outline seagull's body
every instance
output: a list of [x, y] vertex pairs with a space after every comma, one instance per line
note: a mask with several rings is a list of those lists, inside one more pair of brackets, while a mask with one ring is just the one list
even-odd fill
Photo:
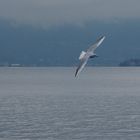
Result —
[[93, 58], [98, 56], [94, 53], [94, 52], [98, 46], [100, 46], [103, 41], [104, 41], [105, 37], [106, 36], [101, 36], [95, 43], [95, 44], [88, 48], [86, 52], [84, 51], [82, 51], [79, 57], [80, 62], [81, 60], [80, 64], [76, 70], [75, 77], [80, 73], [85, 66], [89, 58]]

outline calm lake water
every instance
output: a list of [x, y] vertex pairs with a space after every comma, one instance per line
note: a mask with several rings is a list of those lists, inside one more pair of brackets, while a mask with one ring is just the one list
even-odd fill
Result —
[[116, 67], [112, 68], [96, 67], [84, 69], [76, 79], [74, 76], [75, 68], [59, 68], [0, 68], [0, 140], [140, 140], [140, 68], [118, 68]]

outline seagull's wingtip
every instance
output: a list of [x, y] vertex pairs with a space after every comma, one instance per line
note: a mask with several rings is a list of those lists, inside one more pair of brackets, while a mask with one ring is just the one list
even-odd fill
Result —
[[103, 35], [102, 34], [101, 39], [105, 39], [106, 37], [107, 36]]
[[76, 76], [77, 78], [78, 70], [76, 70], [75, 74], [75, 78]]

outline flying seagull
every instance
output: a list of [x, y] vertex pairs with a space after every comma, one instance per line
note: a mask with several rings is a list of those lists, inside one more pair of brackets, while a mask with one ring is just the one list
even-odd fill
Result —
[[94, 44], [90, 47], [88, 48], [86, 52], [84, 51], [82, 51], [79, 57], [80, 62], [81, 60], [80, 64], [76, 70], [75, 75], [75, 77], [80, 73], [85, 66], [89, 58], [99, 57], [94, 53], [94, 52], [99, 45], [102, 45], [100, 44], [104, 41], [105, 37], [106, 36], [102, 36], [98, 39], [97, 40], [95, 43], [96, 44]]

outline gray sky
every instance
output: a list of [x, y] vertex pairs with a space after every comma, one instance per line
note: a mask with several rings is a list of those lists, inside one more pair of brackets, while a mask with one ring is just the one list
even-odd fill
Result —
[[17, 24], [30, 24], [36, 26], [40, 26], [47, 27], [55, 25], [72, 24], [82, 25], [86, 22], [93, 20], [102, 20], [109, 21], [125, 19], [139, 19], [140, 17], [140, 0], [0, 0], [0, 19], [7, 19], [12, 21]]

